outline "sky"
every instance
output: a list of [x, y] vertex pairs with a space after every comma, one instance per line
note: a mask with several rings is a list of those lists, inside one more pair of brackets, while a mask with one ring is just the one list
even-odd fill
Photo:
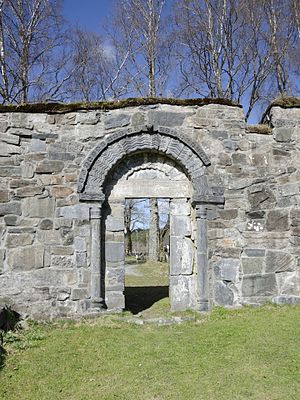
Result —
[[[74, 25], [86, 30], [101, 33], [105, 36], [105, 30], [102, 26], [109, 20], [110, 14], [114, 0], [63, 0], [63, 13], [65, 18]], [[254, 110], [249, 119], [248, 123], [257, 123], [260, 118], [262, 114], [262, 110]]]
[[86, 1], [78, 0], [64, 0], [63, 3], [64, 4], [63, 9], [64, 17], [68, 20], [74, 24], [79, 25], [79, 27], [92, 31], [101, 32], [102, 30], [102, 26], [106, 21], [109, 16], [110, 10], [112, 6], [113, 0], [84, 0]]

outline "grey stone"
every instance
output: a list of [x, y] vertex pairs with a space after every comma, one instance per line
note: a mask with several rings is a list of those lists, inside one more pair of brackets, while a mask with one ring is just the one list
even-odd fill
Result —
[[8, 234], [6, 238], [6, 247], [8, 248], [24, 246], [30, 245], [32, 244], [34, 239], [32, 235], [24, 233], [22, 234]]
[[86, 267], [87, 265], [87, 253], [85, 252], [76, 252], [76, 265], [78, 268], [81, 267]]
[[18, 216], [16, 215], [7, 215], [5, 216], [4, 217], [4, 221], [7, 226], [14, 226], [16, 225], [18, 220]]
[[73, 160], [75, 159], [75, 155], [71, 153], [65, 152], [49, 152], [49, 160], [55, 160], [68, 161]]
[[181, 126], [186, 116], [186, 114], [177, 112], [157, 111], [152, 111], [152, 110], [148, 112], [149, 123], [152, 125], [157, 126], [168, 126], [172, 127], [177, 126]]
[[171, 308], [174, 311], [178, 311], [185, 310], [189, 308], [192, 301], [192, 297], [194, 293], [194, 287], [193, 289], [194, 284], [193, 277], [188, 275], [184, 276], [170, 276], [170, 288], [169, 288]]
[[18, 146], [11, 144], [7, 144], [9, 143], [2, 142], [1, 144], [0, 142], [1, 148], [1, 155], [3, 156], [16, 154], [20, 154], [21, 152], [21, 148]]
[[49, 219], [46, 218], [46, 219], [41, 220], [41, 221], [39, 225], [39, 229], [44, 230], [49, 230], [53, 229], [53, 220]]
[[81, 237], [75, 237], [74, 240], [74, 245], [75, 249], [77, 252], [81, 252], [86, 251], [86, 242], [85, 238]]
[[260, 185], [258, 185], [258, 186], [249, 190], [248, 198], [251, 206], [251, 209], [256, 211], [257, 213], [257, 209], [265, 209], [272, 208], [276, 201], [276, 198], [273, 192], [268, 187], [264, 187]]
[[227, 258], [227, 259], [220, 260], [214, 263], [214, 271], [216, 278], [221, 280], [228, 281], [236, 282], [237, 281], [239, 276], [240, 262], [240, 260]]
[[170, 273], [173, 277], [173, 275], [187, 275], [192, 274], [193, 269], [194, 255], [194, 247], [193, 243], [190, 238], [177, 237], [171, 236], [170, 241], [170, 246], [171, 250], [170, 255]]
[[7, 202], [8, 202], [10, 198], [9, 191], [7, 190], [0, 190], [0, 203]]
[[33, 269], [38, 269], [44, 267], [44, 250], [43, 246], [38, 246], [27, 246], [23, 248], [15, 249], [10, 251], [8, 255], [8, 264], [12, 269], [25, 271]]
[[125, 254], [124, 253], [124, 245], [123, 243], [115, 242], [106, 242], [105, 245], [105, 257], [106, 261], [111, 262], [116, 262], [123, 261], [124, 259]]
[[171, 215], [170, 227], [171, 231], [170, 230], [171, 235], [176, 236], [187, 236], [191, 235], [191, 224], [189, 216], [185, 216]]
[[33, 197], [39, 195], [41, 195], [43, 192], [43, 187], [41, 187], [36, 185], [34, 186], [26, 186], [19, 188], [15, 191], [16, 197], [20, 198], [27, 197]]
[[293, 133], [293, 129], [289, 128], [276, 128], [274, 131], [274, 137], [277, 142], [290, 142]]
[[264, 257], [265, 255], [265, 249], [255, 249], [247, 248], [243, 250], [245, 251], [244, 252], [246, 256], [251, 257]]
[[249, 258], [242, 258], [242, 261], [243, 273], [247, 275], [248, 274], [260, 274], [264, 272], [264, 269], [265, 261], [263, 257], [253, 257], [253, 256]]
[[289, 305], [296, 304], [300, 304], [300, 296], [286, 295], [284, 296], [274, 296], [276, 297], [272, 298], [272, 302], [273, 302], [276, 304], [280, 305], [291, 304]]
[[58, 207], [56, 212], [58, 217], [64, 217], [62, 218], [73, 220], [71, 219], [85, 220], [89, 220], [89, 206], [85, 204], [79, 204], [72, 206]]
[[[46, 218], [50, 218], [54, 216], [55, 200], [52, 198], [26, 198], [24, 201], [23, 206], [23, 210], [24, 216], [33, 217]], [[18, 213], [13, 213], [16, 214]]]
[[[20, 137], [7, 133], [1, 133], [0, 135], [0, 139], [3, 143], [4, 142], [15, 145], [19, 145], [20, 141]], [[2, 148], [1, 149], [2, 151]]]
[[80, 288], [74, 289], [72, 289], [71, 294], [71, 300], [75, 301], [78, 300], [82, 300], [88, 297], [88, 294], [86, 289]]
[[266, 229], [269, 231], [285, 231], [289, 230], [289, 228], [288, 211], [282, 210], [272, 210], [268, 212], [267, 216], [266, 225]]
[[21, 203], [17, 202], [12, 202], [8, 203], [0, 203], [0, 216], [5, 216], [9, 214], [20, 215], [22, 214], [21, 207]]
[[120, 311], [124, 309], [125, 307], [125, 297], [122, 291], [107, 291], [106, 293], [106, 297], [105, 302], [109, 310], [113, 310]]
[[29, 150], [31, 152], [46, 152], [46, 145], [45, 141], [42, 141], [38, 139], [32, 139], [30, 143]]
[[105, 130], [106, 129], [113, 129], [119, 127], [123, 127], [129, 125], [130, 121], [130, 115], [128, 114], [118, 114], [116, 115], [111, 115], [106, 117], [104, 123]]
[[37, 164], [36, 171], [36, 173], [42, 174], [55, 173], [61, 172], [64, 167], [64, 163], [63, 161], [49, 160], [45, 160]]
[[58, 138], [58, 134], [54, 133], [41, 133], [33, 132], [32, 134], [32, 138], [35, 139], [41, 140], [52, 139], [56, 139]]
[[112, 216], [108, 216], [106, 220], [106, 230], [112, 232], [124, 231], [124, 218], [120, 218]]
[[215, 284], [214, 290], [215, 294], [215, 299], [216, 303], [220, 306], [232, 306], [234, 301], [234, 295], [232, 291], [224, 282], [220, 281], [216, 281]]
[[258, 296], [269, 296], [277, 294], [277, 285], [276, 281], [275, 274], [271, 273], [272, 274], [252, 275], [244, 276], [242, 280], [242, 292], [243, 296], [247, 297]]
[[266, 272], [280, 272], [291, 271], [295, 270], [297, 264], [296, 263], [296, 258], [288, 253], [280, 251], [274, 251], [268, 250], [266, 256]]
[[4, 249], [0, 249], [0, 276], [3, 272], [4, 268], [4, 262], [6, 250]]
[[236, 151], [238, 149], [238, 145], [237, 142], [230, 140], [224, 140], [223, 143], [225, 149], [232, 151]]
[[0, 166], [0, 177], [21, 177], [21, 171], [22, 173], [21, 167], [17, 166]]

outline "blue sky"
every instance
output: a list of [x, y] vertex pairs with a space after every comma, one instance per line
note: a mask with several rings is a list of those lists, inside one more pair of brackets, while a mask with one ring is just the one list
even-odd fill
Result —
[[77, 25], [88, 30], [93, 31], [102, 32], [102, 26], [106, 21], [109, 16], [113, 1], [111, 0], [84, 0], [86, 1], [78, 0], [63, 0], [63, 9], [64, 17], [72, 23]]

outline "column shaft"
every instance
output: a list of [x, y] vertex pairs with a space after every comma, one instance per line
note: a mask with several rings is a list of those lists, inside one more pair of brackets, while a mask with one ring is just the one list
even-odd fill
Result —
[[91, 231], [91, 308], [103, 308], [103, 300], [101, 286], [101, 206], [99, 207], [93, 207], [90, 209]]

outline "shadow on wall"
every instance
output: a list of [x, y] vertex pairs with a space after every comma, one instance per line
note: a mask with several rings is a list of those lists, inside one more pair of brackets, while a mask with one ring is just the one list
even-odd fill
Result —
[[144, 287], [125, 287], [125, 310], [129, 311], [133, 314], [137, 314], [151, 307], [152, 305], [160, 300], [169, 296], [169, 286], [146, 286]]

